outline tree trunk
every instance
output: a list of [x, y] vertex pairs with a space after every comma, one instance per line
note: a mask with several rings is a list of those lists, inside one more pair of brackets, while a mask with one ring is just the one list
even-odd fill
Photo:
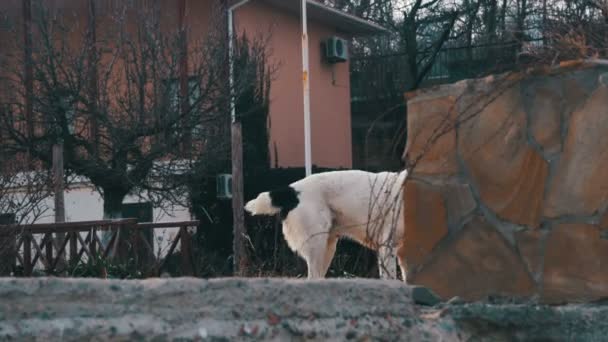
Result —
[[90, 132], [91, 142], [93, 146], [93, 155], [98, 156], [99, 138], [98, 121], [96, 116], [97, 110], [97, 102], [99, 97], [97, 64], [98, 54], [96, 45], [97, 41], [96, 36], [96, 15], [95, 0], [88, 0], [88, 42], [89, 48], [88, 52], [89, 74], [89, 83], [88, 87], [89, 93], [89, 101], [92, 107], [89, 111], [93, 114], [89, 116], [90, 124]]
[[523, 41], [525, 28], [525, 22], [527, 14], [527, 0], [521, 0], [519, 3], [517, 22], [516, 37], [517, 42], [518, 40], [518, 45], [521, 46], [521, 42]]
[[[182, 119], [184, 122], [184, 127], [188, 127], [190, 101], [188, 72], [188, 40], [186, 24], [186, 0], [178, 0], [178, 18], [179, 40], [179, 64], [178, 68], [179, 72], [179, 97], [181, 101], [180, 106], [180, 112]], [[183, 134], [185, 135], [183, 143], [180, 152], [185, 154], [186, 156], [190, 156], [191, 148], [191, 142], [192, 138], [189, 130], [184, 130]]]
[[118, 219], [122, 218], [122, 202], [126, 196], [126, 192], [120, 191], [103, 189], [103, 193], [104, 193], [103, 197], [104, 201], [103, 208], [103, 218], [106, 220], [114, 219]]
[[416, 27], [415, 18], [406, 17], [404, 24], [404, 37], [407, 56], [408, 69], [410, 74], [411, 79], [407, 82], [405, 90], [414, 90], [417, 86], [416, 81], [418, 78], [418, 69], [417, 60], [418, 54], [416, 36]]
[[28, 135], [29, 138], [33, 138], [35, 130], [34, 124], [33, 103], [33, 72], [32, 41], [32, 17], [31, 0], [24, 0], [22, 4], [23, 13], [24, 55], [24, 75], [25, 97], [25, 110]]
[[53, 145], [52, 151], [53, 169], [54, 200], [55, 210], [55, 222], [60, 223], [65, 222], [64, 188], [64, 180], [63, 182], [64, 174], [63, 149], [63, 145], [62, 142], [57, 144]]
[[[103, 196], [104, 200], [103, 209], [104, 213], [103, 216], [104, 220], [113, 220], [122, 218], [122, 203], [127, 192], [122, 191], [103, 189]], [[109, 255], [112, 258], [116, 256], [118, 246], [122, 246], [128, 237], [118, 231], [118, 235], [116, 239]], [[104, 249], [108, 245], [112, 232], [104, 231], [101, 236]]]
[[497, 0], [490, 0], [487, 4], [485, 16], [485, 20], [487, 39], [487, 43], [492, 44], [496, 43], [497, 19]]
[[501, 36], [504, 42], [506, 35], [506, 14], [507, 4], [507, 0], [503, 0], [502, 7], [501, 5], [500, 19], [501, 27], [500, 32], [501, 30]]
[[488, 3], [488, 7], [486, 10], [486, 15], [487, 43], [489, 44], [488, 49], [487, 60], [492, 61], [496, 58], [497, 52], [495, 44], [497, 43], [497, 33], [496, 35], [497, 27], [497, 0], [490, 0]]
[[232, 123], [231, 141], [232, 139], [232, 199], [233, 221], [233, 235], [234, 271], [235, 276], [244, 276], [246, 272], [248, 264], [248, 260], [245, 245], [245, 235], [244, 208], [244, 192], [242, 164], [242, 129], [240, 120]]
[[473, 43], [473, 30], [481, 2], [482, 1], [477, 1], [473, 4], [467, 1], [466, 7], [468, 12], [468, 16], [466, 26], [466, 32], [465, 30], [467, 51], [466, 49], [467, 56], [467, 64], [468, 62], [470, 67], [472, 65], [473, 55], [472, 47]]
[[[16, 247], [17, 234], [13, 233], [8, 233], [0, 228], [0, 277], [9, 276], [14, 271], [16, 262], [16, 256], [17, 252]], [[15, 215], [9, 214], [2, 214], [0, 217], [0, 225], [10, 225], [15, 224]]]

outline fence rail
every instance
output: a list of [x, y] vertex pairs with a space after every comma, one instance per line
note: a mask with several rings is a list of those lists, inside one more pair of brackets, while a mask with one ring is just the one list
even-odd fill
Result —
[[[38, 265], [45, 274], [59, 274], [80, 264], [90, 263], [121, 262], [132, 261], [133, 265], [148, 275], [160, 275], [164, 268], [169, 257], [180, 247], [182, 273], [186, 275], [195, 275], [192, 259], [192, 238], [189, 228], [198, 227], [198, 221], [190, 221], [163, 223], [138, 223], [136, 219], [113, 220], [25, 225], [21, 226], [11, 225], [0, 226], [0, 274], [19, 273], [24, 276], [31, 276]], [[153, 230], [172, 228], [178, 229], [177, 233], [170, 239], [168, 251], [163, 255], [154, 252]]]
[[[458, 47], [447, 47], [442, 49], [435, 55], [428, 53], [419, 53], [416, 59], [419, 65], [424, 65], [433, 57], [432, 66], [424, 78], [421, 86], [455, 82], [463, 79], [481, 77], [491, 73], [498, 73], [513, 69], [516, 65], [517, 53], [521, 50], [522, 42], [512, 41]], [[350, 63], [351, 87], [351, 100], [355, 102], [379, 98], [379, 96], [389, 96], [401, 98], [408, 85], [412, 84], [414, 75], [410, 74], [406, 52], [399, 52], [387, 54], [368, 56], [352, 56]], [[542, 39], [533, 39], [522, 43], [533, 45], [542, 45]]]

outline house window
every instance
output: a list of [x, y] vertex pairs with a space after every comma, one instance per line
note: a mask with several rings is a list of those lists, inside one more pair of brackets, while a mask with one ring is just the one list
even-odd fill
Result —
[[2, 213], [4, 214], [0, 214], [0, 225], [7, 225], [16, 223], [16, 215], [13, 213]]
[[14, 27], [15, 25], [15, 23], [11, 21], [8, 15], [4, 14], [0, 14], [0, 30], [8, 30]]
[[[184, 138], [187, 136], [199, 136], [203, 129], [202, 124], [195, 117], [191, 118], [198, 121], [193, 124], [192, 122], [186, 123], [181, 120], [173, 123], [171, 119], [180, 118], [181, 114], [181, 105], [180, 82], [179, 78], [173, 78], [165, 81], [165, 94], [167, 101], [167, 110], [164, 114], [163, 120], [167, 120], [175, 127], [169, 135], [175, 138]], [[187, 114], [191, 115], [199, 111], [200, 107], [201, 94], [200, 81], [198, 77], [193, 76], [188, 78], [188, 87], [189, 111]], [[179, 148], [186, 148], [183, 146]]]
[[[172, 78], [164, 81], [165, 86], [169, 112], [172, 113], [179, 113], [181, 109], [180, 104], [180, 82], [179, 78]], [[201, 96], [201, 92], [199, 80], [197, 77], [189, 77], [188, 82], [188, 88], [189, 104], [191, 108], [196, 106]]]
[[[69, 135], [75, 134], [75, 125], [76, 117], [75, 104], [72, 95], [65, 95], [60, 98], [59, 103], [60, 109], [59, 107], [57, 115], [64, 114]], [[58, 123], [63, 130], [62, 122], [58, 122]]]

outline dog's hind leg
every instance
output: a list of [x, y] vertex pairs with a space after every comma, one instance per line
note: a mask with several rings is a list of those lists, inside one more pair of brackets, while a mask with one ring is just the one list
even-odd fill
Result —
[[325, 253], [325, 256], [323, 268], [323, 272], [324, 276], [326, 275], [335, 254], [338, 239], [335, 237], [329, 237]]
[[383, 246], [385, 245], [379, 247], [378, 254], [378, 260], [379, 274], [381, 279], [397, 279], [397, 267], [396, 256], [393, 250], [390, 246]]
[[397, 251], [397, 256], [398, 262], [401, 272], [403, 282], [407, 283], [407, 275], [408, 271], [406, 259], [406, 249], [405, 251], [406, 245], [403, 243], [401, 243], [398, 248]]

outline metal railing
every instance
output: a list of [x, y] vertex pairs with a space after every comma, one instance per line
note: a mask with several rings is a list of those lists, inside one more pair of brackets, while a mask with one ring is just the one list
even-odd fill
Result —
[[[521, 42], [512, 41], [499, 43], [459, 47], [452, 47], [441, 49], [434, 58], [431, 68], [423, 79], [422, 86], [456, 82], [463, 79], [481, 77], [493, 73], [499, 73], [513, 69], [516, 65], [517, 55], [521, 47]], [[350, 63], [351, 85], [351, 100], [355, 102], [360, 100], [402, 97], [403, 93], [412, 82], [415, 75], [410, 74], [406, 53], [396, 53], [391, 54], [357, 57], [352, 57]], [[418, 64], [423, 66], [432, 55], [427, 53], [417, 55]], [[534, 41], [526, 43], [537, 43]]]
[[[12, 225], [0, 226], [0, 274], [7, 275], [19, 270], [16, 275], [31, 276], [36, 268], [47, 275], [58, 275], [81, 264], [93, 263], [133, 261], [133, 266], [141, 270], [143, 274], [154, 276], [160, 275], [164, 268], [168, 256], [173, 255], [179, 243], [182, 273], [189, 275], [195, 275], [192, 259], [192, 237], [188, 228], [198, 227], [198, 221], [192, 221], [161, 223], [137, 223], [136, 219], [111, 220], [27, 225], [20, 226]], [[179, 230], [168, 242], [169, 250], [162, 254], [154, 252], [153, 241], [146, 236], [146, 232], [174, 227]]]

